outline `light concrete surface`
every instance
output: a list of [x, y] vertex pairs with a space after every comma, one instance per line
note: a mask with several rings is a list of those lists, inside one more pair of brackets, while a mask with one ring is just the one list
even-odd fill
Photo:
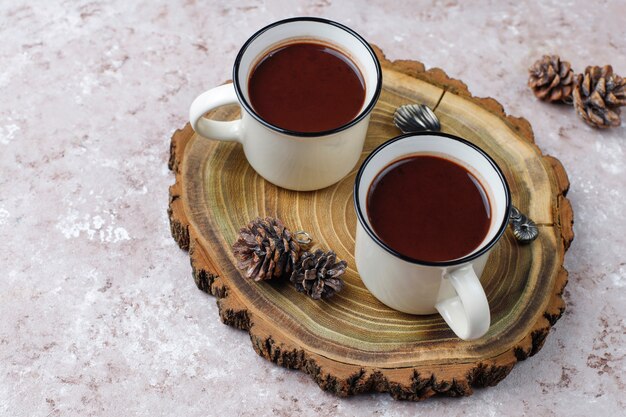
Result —
[[[626, 76], [626, 1], [381, 1], [150, 1], [5, 1], [0, 3], [0, 411], [1, 416], [334, 416], [523, 416], [625, 416], [626, 270], [626, 124], [609, 131], [595, 131], [582, 123], [571, 108], [539, 103], [526, 86], [527, 67], [544, 53], [558, 53], [579, 71], [592, 64], [612, 64], [616, 72]], [[417, 59], [466, 82], [474, 95], [495, 97], [511, 115], [526, 117], [533, 126], [538, 146], [561, 160], [570, 175], [576, 237], [565, 261], [571, 276], [564, 295], [568, 308], [537, 355], [520, 364], [496, 387], [476, 391], [472, 397], [434, 399], [419, 404], [396, 402], [384, 393], [341, 399], [321, 391], [308, 376], [273, 365], [254, 354], [246, 333], [220, 324], [214, 299], [197, 290], [191, 277], [188, 257], [171, 239], [166, 211], [168, 186], [175, 180], [167, 168], [170, 135], [185, 123], [189, 104], [197, 94], [228, 79], [238, 47], [256, 30], [273, 21], [295, 15], [318, 15], [345, 23], [382, 48], [390, 59]]]

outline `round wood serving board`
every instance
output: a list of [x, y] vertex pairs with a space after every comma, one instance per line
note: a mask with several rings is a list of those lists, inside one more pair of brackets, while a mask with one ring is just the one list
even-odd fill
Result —
[[[170, 166], [177, 178], [170, 190], [169, 213], [172, 233], [181, 248], [189, 250], [195, 282], [200, 289], [216, 296], [222, 322], [249, 331], [252, 346], [259, 355], [287, 368], [299, 369], [312, 376], [321, 388], [342, 396], [371, 391], [388, 392], [396, 399], [420, 400], [439, 394], [454, 396], [471, 395], [473, 387], [493, 386], [506, 377], [516, 363], [539, 351], [551, 326], [558, 320], [565, 308], [561, 295], [568, 278], [563, 266], [564, 254], [573, 238], [571, 206], [565, 196], [570, 182], [559, 160], [543, 155], [534, 143], [532, 130], [527, 120], [506, 116], [496, 100], [473, 98], [462, 82], [451, 79], [440, 69], [425, 71], [423, 64], [413, 61], [388, 61], [377, 48], [383, 69], [383, 92], [373, 112], [361, 161], [379, 144], [401, 133], [392, 124], [393, 111], [401, 104], [417, 102], [429, 105], [441, 119], [442, 131], [458, 135], [478, 144], [498, 162], [510, 185], [514, 204], [539, 224], [539, 239], [528, 245], [518, 245], [509, 229], [493, 252], [481, 280], [491, 307], [491, 326], [488, 334], [476, 341], [458, 340], [439, 315], [413, 316], [393, 311], [375, 299], [365, 288], [355, 268], [353, 253], [356, 218], [352, 201], [352, 190], [357, 168], [336, 185], [314, 192], [293, 192], [278, 188], [259, 177], [246, 161], [240, 145], [199, 138], [188, 125], [172, 136]], [[344, 290], [327, 301], [313, 301], [284, 282], [255, 282], [245, 279], [237, 269], [230, 249], [241, 227], [257, 216], [279, 217], [292, 230], [306, 230], [314, 237], [314, 248], [331, 248], [348, 263]], [[239, 110], [231, 107], [213, 112], [209, 117], [225, 120], [238, 118]]]

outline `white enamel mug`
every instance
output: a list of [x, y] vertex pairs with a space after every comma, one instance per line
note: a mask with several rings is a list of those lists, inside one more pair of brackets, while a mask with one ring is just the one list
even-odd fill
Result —
[[[288, 189], [302, 191], [321, 189], [337, 182], [350, 172], [359, 160], [368, 128], [369, 116], [380, 94], [382, 83], [382, 73], [380, 64], [373, 50], [365, 40], [352, 30], [338, 23], [320, 18], [300, 17], [276, 22], [258, 31], [243, 45], [236, 58], [233, 70], [233, 83], [214, 88], [198, 96], [190, 106], [190, 122], [195, 132], [206, 138], [241, 142], [247, 160], [257, 173], [273, 184]], [[366, 92], [364, 103], [358, 115], [348, 123], [328, 131], [316, 132], [300, 132], [283, 129], [264, 120], [249, 103], [248, 80], [256, 64], [267, 53], [278, 46], [303, 40], [311, 40], [330, 44], [350, 58], [358, 67], [364, 79]], [[204, 117], [208, 111], [227, 104], [239, 104], [242, 109], [240, 120], [227, 122], [210, 120]]]
[[[399, 136], [383, 144], [373, 151], [363, 163], [357, 175], [354, 190], [354, 202], [358, 220], [356, 234], [355, 260], [361, 279], [371, 293], [382, 302], [393, 309], [412, 314], [428, 314], [439, 313], [458, 337], [467, 340], [479, 338], [488, 331], [490, 324], [490, 310], [484, 290], [479, 280], [491, 250], [501, 237], [507, 227], [511, 202], [509, 187], [501, 170], [484, 151], [464, 139], [438, 132], [423, 132]], [[491, 209], [491, 224], [483, 241], [474, 251], [460, 258], [441, 262], [429, 262], [411, 258], [396, 251], [381, 240], [374, 231], [367, 215], [367, 196], [371, 183], [383, 169], [396, 160], [419, 154], [434, 155], [451, 160], [463, 166], [481, 182], [489, 197]]]

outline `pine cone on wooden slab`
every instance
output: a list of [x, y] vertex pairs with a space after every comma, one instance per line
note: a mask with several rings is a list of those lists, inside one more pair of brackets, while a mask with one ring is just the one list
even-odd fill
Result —
[[577, 113], [588, 125], [598, 128], [605, 128], [618, 126], [621, 124], [620, 113], [620, 106], [626, 105], [626, 79], [614, 74], [611, 66], [607, 65], [602, 67], [596, 66], [588, 66], [585, 70], [584, 74], [577, 75], [573, 92], [574, 104]]
[[323, 298], [327, 298], [342, 290], [344, 283], [340, 277], [344, 274], [347, 266], [347, 262], [337, 260], [336, 255], [333, 251], [324, 252], [320, 248], [313, 253], [304, 252], [298, 262], [290, 280], [294, 284], [297, 291], [305, 293], [315, 300]]
[[292, 272], [301, 252], [300, 246], [294, 239], [291, 233], [279, 219], [268, 217], [264, 219], [257, 218], [241, 229], [237, 240], [233, 246], [233, 252], [238, 261], [237, 267], [244, 271], [245, 276], [256, 281], [267, 280], [284, 276], [289, 276]]
[[568, 61], [561, 61], [557, 55], [544, 55], [541, 59], [535, 62], [529, 69], [529, 76], [528, 85], [533, 91], [536, 97], [542, 100], [553, 102], [560, 102], [571, 103], [571, 98], [575, 76]]

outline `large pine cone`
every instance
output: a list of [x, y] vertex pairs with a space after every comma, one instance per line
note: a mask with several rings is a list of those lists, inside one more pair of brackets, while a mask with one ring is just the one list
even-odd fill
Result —
[[579, 116], [590, 126], [600, 128], [607, 128], [613, 126], [619, 126], [621, 122], [620, 117], [620, 106], [626, 105], [626, 79], [614, 74], [611, 66], [607, 65], [603, 67], [590, 66], [585, 69], [585, 73], [577, 76], [573, 94], [575, 108]]
[[573, 90], [574, 76], [570, 63], [566, 61], [561, 61], [557, 55], [548, 56], [544, 55], [542, 59], [535, 62], [529, 69], [529, 76], [528, 85], [533, 91], [537, 98], [551, 102], [555, 102], [559, 101], [571, 103], [571, 95]]
[[319, 249], [313, 253], [304, 252], [298, 262], [290, 280], [294, 284], [297, 291], [305, 293], [314, 299], [326, 298], [330, 297], [343, 288], [343, 280], [339, 277], [344, 274], [347, 264], [345, 261], [338, 261], [334, 252], [332, 251], [325, 252]]
[[288, 276], [292, 272], [300, 254], [300, 246], [293, 238], [290, 232], [279, 219], [268, 217], [264, 219], [258, 218], [251, 222], [247, 226], [240, 229], [239, 237], [233, 246], [233, 252], [238, 261], [237, 267], [245, 271], [245, 276], [255, 281], [268, 280], [275, 277]]

